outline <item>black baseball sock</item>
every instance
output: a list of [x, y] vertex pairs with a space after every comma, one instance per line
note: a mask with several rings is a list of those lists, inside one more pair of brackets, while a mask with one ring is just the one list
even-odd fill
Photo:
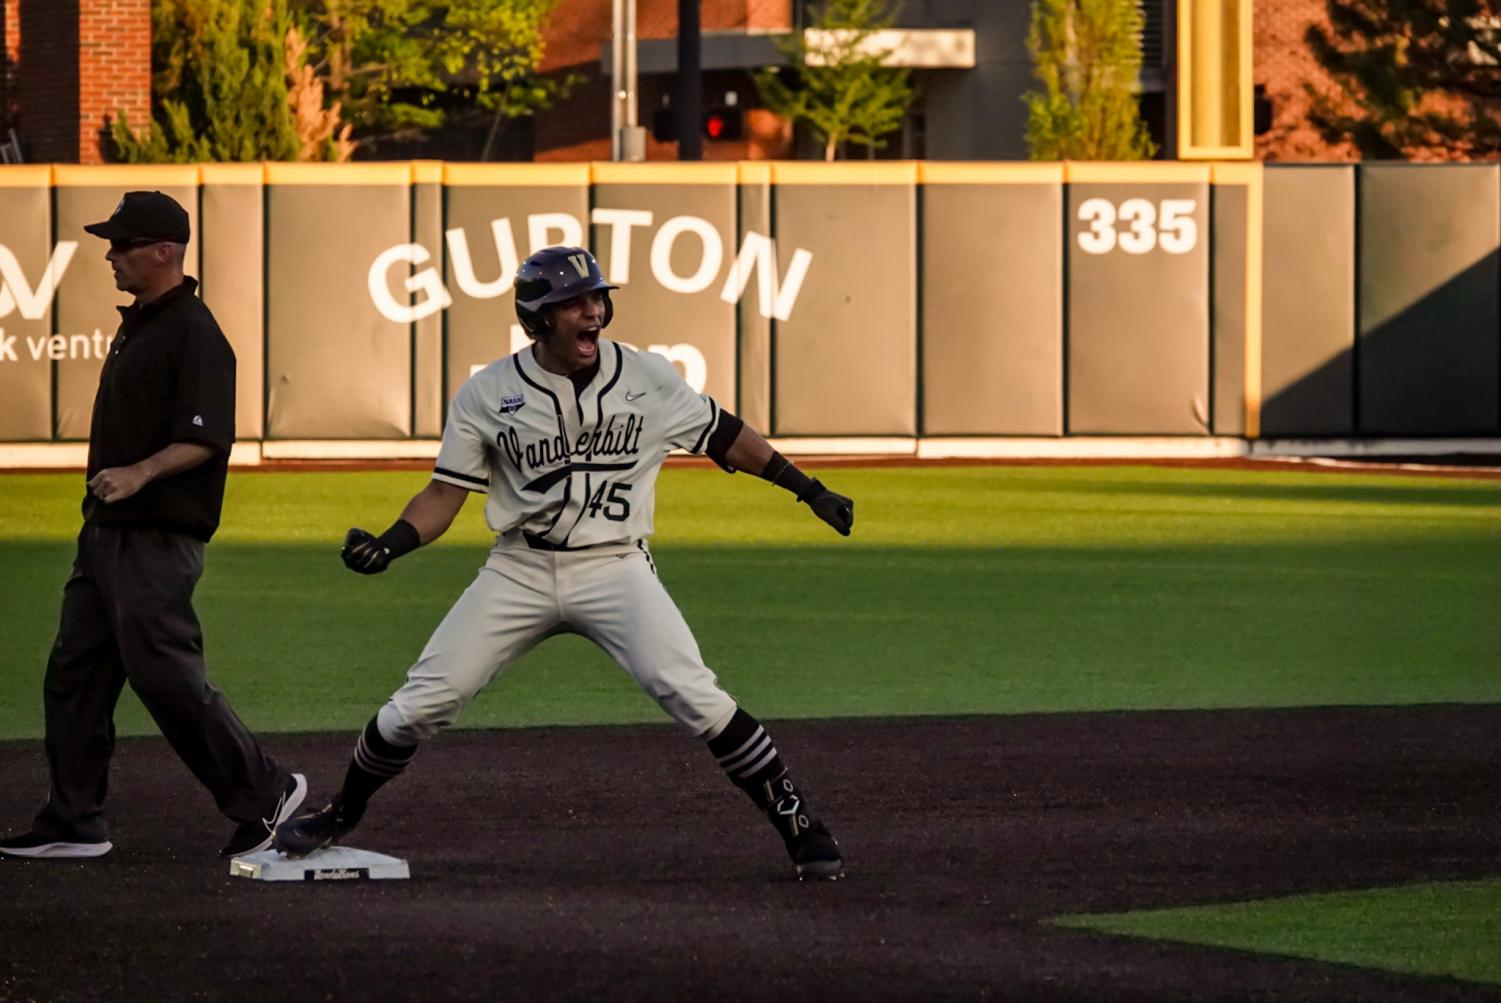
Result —
[[765, 808], [769, 799], [768, 784], [786, 772], [785, 768], [770, 736], [756, 719], [738, 707], [729, 723], [719, 734], [707, 742], [708, 747], [732, 782], [746, 792], [759, 807]]
[[378, 730], [376, 718], [372, 718], [359, 737], [344, 782], [341, 794], [343, 806], [357, 814], [362, 812], [369, 798], [384, 784], [397, 776], [405, 769], [417, 750], [417, 746], [396, 746], [385, 740]]

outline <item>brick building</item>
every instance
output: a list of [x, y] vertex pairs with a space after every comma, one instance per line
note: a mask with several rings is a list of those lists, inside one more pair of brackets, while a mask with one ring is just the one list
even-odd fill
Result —
[[[14, 126], [27, 161], [100, 163], [108, 147], [100, 142], [111, 120], [123, 111], [139, 123], [149, 116], [151, 0], [0, 0], [0, 142]], [[926, 81], [928, 143], [902, 145], [894, 155], [995, 159], [1020, 157], [1019, 95], [1031, 85], [1023, 42], [1029, 0], [931, 0], [903, 8], [942, 25], [974, 29], [978, 61], [974, 69], [933, 72]], [[1257, 156], [1270, 160], [1334, 161], [1358, 159], [1353, 148], [1326, 144], [1306, 121], [1305, 82], [1330, 92], [1335, 88], [1310, 55], [1304, 37], [1308, 26], [1325, 17], [1325, 0], [1256, 0], [1254, 15], [1254, 79], [1271, 115], [1256, 143]], [[524, 151], [541, 160], [608, 159], [609, 76], [603, 61], [610, 34], [611, 0], [561, 0], [546, 30], [546, 72], [580, 75], [584, 81], [567, 100], [529, 124]], [[734, 93], [745, 114], [745, 139], [735, 142], [704, 142], [705, 159], [756, 159], [791, 155], [791, 132], [783, 121], [756, 107], [749, 65], [718, 65], [704, 59], [704, 100], [706, 107]], [[706, 55], [712, 42], [752, 41], [793, 29], [804, 0], [702, 0]], [[638, 0], [637, 33], [645, 52], [655, 41], [659, 53], [677, 31], [677, 0]], [[474, 124], [469, 131], [417, 145], [387, 144], [366, 154], [386, 158], [429, 156], [460, 160], [475, 157]], [[639, 118], [644, 125], [673, 88], [673, 74], [644, 69], [639, 81]], [[673, 159], [677, 144], [648, 141], [649, 159]], [[1167, 11], [1176, 0], [1144, 0]]]
[[[537, 121], [535, 138], [536, 160], [609, 160], [612, 145], [608, 132], [609, 76], [601, 61], [610, 41], [612, 0], [561, 0], [544, 33], [546, 51], [543, 72], [571, 72], [584, 75], [586, 82], [568, 100]], [[704, 36], [769, 35], [792, 30], [794, 0], [702, 0], [700, 19]], [[769, 159], [787, 154], [792, 134], [783, 121], [763, 110], [749, 108], [745, 115], [745, 138], [737, 142], [704, 142], [705, 160]], [[675, 39], [678, 31], [678, 0], [637, 0], [637, 37], [640, 42]], [[726, 92], [735, 91], [737, 101], [747, 104], [754, 90], [747, 72], [715, 69], [706, 64], [704, 76], [705, 103], [721, 99]], [[674, 85], [672, 76], [645, 72], [638, 77], [639, 120], [645, 126]], [[676, 158], [676, 143], [659, 143], [648, 137], [647, 157], [652, 160]]]
[[1258, 92], [1270, 106], [1271, 120], [1267, 129], [1255, 138], [1257, 158], [1270, 161], [1353, 161], [1361, 158], [1352, 145], [1326, 143], [1306, 118], [1310, 103], [1305, 84], [1332, 95], [1339, 88], [1316, 62], [1305, 41], [1308, 28], [1316, 23], [1328, 27], [1326, 0], [1256, 0], [1253, 16], [1253, 73]]
[[19, 131], [25, 160], [39, 162], [101, 163], [106, 148], [101, 142], [112, 120], [123, 110], [135, 123], [148, 120], [150, 103], [150, 0], [0, 0], [3, 11], [5, 68], [0, 77], [4, 90], [0, 105], [10, 125]]

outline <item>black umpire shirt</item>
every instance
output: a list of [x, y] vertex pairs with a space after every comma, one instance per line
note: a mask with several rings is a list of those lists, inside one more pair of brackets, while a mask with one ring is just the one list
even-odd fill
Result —
[[176, 442], [194, 442], [213, 448], [216, 455], [192, 469], [153, 481], [132, 497], [108, 505], [87, 492], [83, 504], [84, 520], [101, 525], [150, 527], [183, 533], [208, 542], [219, 524], [230, 448], [234, 440], [236, 362], [233, 350], [207, 307], [195, 296], [197, 281], [186, 277], [183, 283], [147, 305], [120, 307], [122, 319], [104, 364], [93, 409], [87, 476], [89, 480], [102, 469], [132, 465]]

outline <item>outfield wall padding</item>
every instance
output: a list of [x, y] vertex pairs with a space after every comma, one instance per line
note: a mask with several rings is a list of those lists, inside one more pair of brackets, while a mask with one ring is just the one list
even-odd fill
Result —
[[[50, 171], [43, 167], [14, 169], [14, 173], [0, 174], [0, 263], [0, 282], [5, 284], [6, 292], [0, 294], [0, 403], [0, 441], [44, 441], [53, 438], [52, 399], [52, 369], [47, 342], [53, 331], [53, 298], [45, 290], [45, 274], [52, 259], [76, 255], [76, 247], [54, 248], [51, 213]], [[16, 279], [26, 286], [21, 291], [9, 288]]]
[[[443, 367], [443, 313], [439, 311], [412, 321], [412, 400], [411, 435], [417, 438], [432, 438], [441, 435], [448, 397], [445, 393]], [[412, 204], [412, 237], [414, 242], [430, 248], [440, 248], [443, 239], [442, 168], [439, 163], [423, 162], [413, 165]]]
[[201, 296], [214, 315], [236, 355], [236, 435], [243, 439], [261, 439], [264, 434], [265, 341], [263, 336], [265, 312], [265, 243], [263, 169], [259, 164], [205, 166], [201, 192], [203, 224], [198, 245], [201, 258]]
[[442, 260], [441, 274], [452, 304], [441, 313], [446, 349], [443, 395], [445, 406], [471, 373], [529, 343], [516, 319], [513, 284], [515, 268], [535, 249], [555, 243], [588, 239], [589, 165], [445, 165], [444, 244], [429, 249], [435, 261]]
[[[771, 430], [771, 368], [772, 316], [761, 309], [758, 295], [742, 295], [737, 304], [738, 353], [737, 358], [737, 394], [733, 409], [744, 421], [759, 430]], [[772, 235], [772, 205], [771, 166], [764, 164], [741, 164], [737, 192], [738, 224], [737, 245], [743, 245], [750, 233]]]
[[1211, 190], [1212, 207], [1211, 338], [1210, 364], [1212, 376], [1210, 430], [1215, 436], [1244, 435], [1246, 430], [1246, 396], [1245, 389], [1247, 337], [1247, 272], [1248, 236], [1255, 225], [1249, 218], [1252, 199], [1250, 184], [1215, 184]]
[[1266, 436], [1346, 436], [1354, 433], [1355, 265], [1355, 168], [1348, 166], [1288, 166], [1265, 170], [1261, 431]]
[[[381, 313], [366, 290], [371, 264], [386, 248], [411, 243], [411, 190], [390, 165], [372, 164], [352, 178], [361, 183], [326, 183], [342, 175], [320, 165], [271, 165], [267, 176], [267, 274], [266, 427], [268, 439], [375, 439], [405, 437], [411, 433], [413, 332], [411, 321], [394, 321]], [[410, 270], [397, 265], [393, 282], [403, 282]]]
[[733, 408], [737, 382], [736, 303], [720, 298], [725, 276], [736, 258], [737, 170], [735, 163], [652, 165], [601, 165], [594, 177], [591, 244], [607, 279], [621, 287], [612, 294], [617, 315], [606, 335], [642, 350], [655, 350], [673, 360], [691, 385]]
[[1062, 165], [1039, 165], [1033, 172], [1019, 173], [1013, 165], [961, 166], [923, 165], [921, 254], [922, 328], [922, 433], [929, 435], [1061, 435], [1063, 431], [1063, 259], [1060, 220], [1063, 197]]
[[1209, 432], [1209, 168], [1175, 164], [1174, 183], [1154, 183], [1160, 172], [1110, 165], [1071, 171], [1067, 203], [1068, 431], [1074, 434], [1203, 435]]
[[1441, 171], [1420, 165], [1367, 165], [1359, 168], [1359, 261], [1358, 431], [1368, 435], [1483, 435], [1496, 433], [1501, 419], [1497, 330], [1501, 330], [1501, 254], [1501, 167], [1494, 165], [1446, 165]]
[[778, 240], [778, 274], [789, 273], [795, 247], [812, 255], [793, 314], [774, 323], [772, 366], [773, 388], [773, 433], [780, 435], [912, 435], [916, 433], [916, 364], [915, 164], [840, 163], [832, 164], [780, 164], [773, 167], [774, 230]]
[[[108, 216], [125, 190], [165, 190], [187, 206], [195, 231], [186, 262], [239, 357], [237, 431], [247, 440], [432, 440], [441, 435], [448, 400], [474, 371], [530, 343], [514, 319], [513, 269], [529, 252], [555, 243], [589, 244], [621, 287], [611, 336], [670, 356], [684, 375], [768, 434], [787, 437], [1150, 436], [1496, 435], [1501, 424], [1501, 167], [1478, 165], [1262, 166], [1254, 164], [969, 164], [940, 162], [547, 164], [402, 163], [0, 167], [0, 435], [0, 442], [85, 440], [101, 361], [127, 296], [115, 288], [102, 243], [81, 228]], [[49, 260], [57, 263], [55, 291], [44, 282]]]

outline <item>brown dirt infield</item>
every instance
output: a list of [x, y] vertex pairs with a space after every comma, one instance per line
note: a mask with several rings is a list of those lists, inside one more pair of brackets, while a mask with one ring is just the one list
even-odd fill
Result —
[[[1501, 875], [1501, 706], [1106, 714], [776, 723], [773, 734], [845, 847], [850, 875], [838, 884], [797, 884], [771, 832], [693, 739], [669, 727], [452, 732], [425, 747], [406, 776], [379, 795], [353, 844], [410, 858], [412, 881], [277, 885], [232, 878], [215, 854], [229, 827], [159, 738], [121, 742], [111, 782], [115, 853], [94, 862], [0, 861], [0, 1000], [505, 1000], [509, 999], [876, 1000], [1473, 1000], [1501, 998], [1501, 988], [1211, 949], [1122, 939], [1046, 926], [1052, 916]], [[0, 743], [0, 825], [26, 822], [47, 779], [39, 742]], [[316, 800], [340, 778], [353, 735], [270, 735], [272, 752], [309, 776]]]

